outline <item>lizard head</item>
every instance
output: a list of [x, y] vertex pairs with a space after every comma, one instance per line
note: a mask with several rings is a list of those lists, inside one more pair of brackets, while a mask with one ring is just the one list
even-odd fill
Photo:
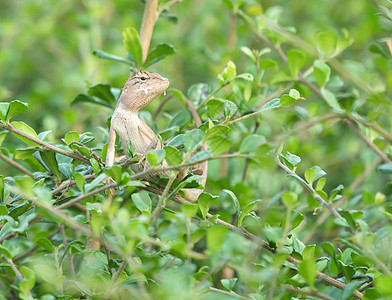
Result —
[[119, 101], [122, 104], [136, 111], [144, 107], [164, 92], [165, 92], [169, 85], [169, 80], [156, 73], [150, 73], [146, 71], [139, 71], [137, 74], [128, 79], [123, 88]]

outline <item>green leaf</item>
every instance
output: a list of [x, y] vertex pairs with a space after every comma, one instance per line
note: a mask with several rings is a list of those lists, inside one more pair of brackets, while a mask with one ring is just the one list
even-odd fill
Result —
[[315, 171], [315, 176], [314, 180], [317, 180], [326, 175], [327, 173], [318, 166], [316, 165], [309, 169], [311, 169]]
[[142, 49], [138, 33], [136, 29], [132, 28], [126, 28], [123, 32], [123, 43], [124, 47], [129, 54], [131, 55], [135, 62], [137, 66], [141, 66], [143, 65], [142, 58]]
[[127, 64], [127, 65], [131, 65], [131, 62], [120, 56], [119, 56], [112, 54], [106, 52], [101, 50], [94, 50], [93, 53], [93, 55], [97, 56], [98, 58], [105, 59], [109, 60], [116, 61]]
[[249, 73], [243, 73], [241, 74], [240, 74], [236, 76], [235, 75], [235, 79], [243, 79], [249, 81], [253, 81], [254, 79], [253, 75]]
[[90, 182], [86, 184], [85, 185], [85, 191], [86, 193], [92, 190], [98, 186], [101, 185], [103, 180], [107, 177], [106, 174], [102, 173], [103, 174], [98, 175], [95, 179]]
[[390, 162], [382, 164], [377, 167], [377, 170], [385, 174], [392, 174], [392, 162]]
[[113, 94], [112, 93], [111, 86], [107, 84], [96, 84], [98, 85], [91, 86], [88, 91], [88, 95], [92, 97], [95, 97], [99, 99], [103, 102], [109, 104], [107, 105], [111, 107], [115, 105], [115, 99]]
[[181, 164], [182, 159], [180, 151], [176, 148], [171, 146], [165, 146], [164, 149], [166, 151], [166, 155], [165, 157], [166, 161], [169, 166], [177, 165]]
[[238, 219], [238, 225], [239, 227], [242, 226], [242, 223], [245, 217], [251, 212], [255, 205], [262, 201], [260, 200], [255, 200], [246, 205], [244, 209], [242, 211]]
[[212, 119], [213, 118], [217, 116], [221, 116], [225, 100], [224, 99], [212, 98], [214, 99], [210, 99], [207, 103], [209, 115]]
[[240, 50], [252, 60], [252, 62], [255, 62], [256, 61], [256, 57], [253, 51], [247, 47], [246, 46], [242, 46], [241, 48], [240, 46]]
[[[6, 206], [7, 205], [0, 204], [0, 215], [8, 215], [8, 210]], [[1, 194], [4, 192], [2, 191], [4, 190], [0, 189]], [[1, 198], [0, 200], [2, 200]]]
[[5, 139], [8, 133], [8, 131], [1, 131], [0, 134], [0, 146], [1, 146]]
[[93, 170], [96, 175], [98, 175], [100, 171], [100, 167], [98, 161], [93, 157], [92, 156], [89, 160], [91, 164]]
[[25, 266], [20, 267], [20, 271], [23, 276], [24, 280], [19, 283], [19, 286], [23, 294], [26, 294], [34, 287], [36, 279], [35, 280], [35, 275], [34, 271], [29, 268]]
[[151, 214], [152, 206], [152, 202], [150, 197], [148, 193], [144, 191], [139, 192], [131, 194], [132, 201], [137, 209], [142, 213], [146, 212], [150, 212]]
[[291, 153], [287, 151], [284, 156], [285, 159], [293, 166], [295, 166], [301, 162], [301, 158], [299, 156], [292, 154]]
[[114, 181], [119, 182], [121, 180], [122, 168], [120, 166], [116, 165], [113, 166], [109, 168], [104, 170], [105, 174], [106, 174], [111, 177]]
[[102, 213], [102, 204], [100, 203], [95, 203], [87, 202], [86, 204], [86, 208], [88, 212], [96, 214], [101, 213]]
[[316, 276], [317, 267], [316, 266], [316, 262], [312, 259], [304, 259], [299, 265], [299, 273], [304, 279], [309, 286], [313, 287]]
[[259, 66], [260, 70], [262, 70], [270, 68], [275, 68], [277, 66], [277, 62], [275, 60], [271, 59], [265, 59], [260, 61]]
[[0, 117], [3, 122], [6, 122], [8, 112], [10, 105], [10, 103], [6, 102], [0, 102]]
[[194, 107], [198, 107], [200, 103], [202, 103], [208, 96], [211, 90], [211, 88], [208, 84], [204, 83], [198, 83], [190, 86], [187, 92], [188, 97], [191, 102], [196, 106]]
[[275, 98], [269, 101], [265, 104], [263, 106], [261, 110], [263, 111], [264, 110], [270, 109], [276, 107], [278, 107], [280, 104], [280, 100], [279, 98]]
[[80, 137], [78, 132], [74, 131], [71, 131], [66, 133], [64, 139], [65, 143], [69, 146], [73, 141], [79, 141]]
[[192, 151], [202, 140], [204, 135], [204, 133], [202, 130], [198, 129], [193, 129], [185, 134], [183, 142], [186, 150], [188, 152]]
[[195, 203], [184, 203], [186, 204], [182, 204], [181, 207], [182, 212], [185, 216], [185, 217], [189, 219], [193, 217], [196, 213], [198, 208], [198, 205]]
[[[347, 283], [341, 297], [341, 300], [346, 300], [350, 299], [358, 285], [358, 283], [354, 282], [350, 282], [348, 283]], [[374, 299], [376, 299], [375, 297]]]
[[20, 159], [25, 160], [31, 157], [36, 151], [36, 149], [34, 148], [26, 148], [22, 149], [18, 149], [15, 151], [15, 155], [14, 158], [16, 159]]
[[291, 74], [297, 78], [299, 72], [304, 65], [306, 61], [306, 57], [303, 51], [295, 49], [292, 49], [288, 51], [287, 55], [289, 67]]
[[222, 285], [226, 290], [231, 291], [232, 291], [238, 279], [236, 278], [231, 278], [229, 279], [222, 279], [220, 280]]
[[302, 256], [304, 260], [313, 260], [314, 258], [315, 249], [315, 245], [314, 244], [312, 245], [308, 245], [304, 248], [302, 252]]
[[49, 169], [51, 170], [58, 180], [62, 179], [61, 178], [61, 172], [59, 171], [58, 164], [55, 152], [49, 151], [42, 151], [44, 152], [39, 152], [41, 158]]
[[322, 190], [324, 187], [326, 183], [326, 178], [320, 178], [317, 182], [315, 189], [316, 190]]
[[335, 53], [337, 44], [338, 37], [336, 32], [332, 30], [328, 30], [330, 31], [321, 32], [317, 34], [316, 41], [316, 46], [318, 50], [322, 55], [327, 57], [332, 55]]
[[289, 95], [285, 94], [283, 95], [282, 95], [279, 102], [280, 106], [285, 107], [285, 106], [289, 106], [293, 104], [298, 100], [294, 98]]
[[226, 118], [226, 120], [228, 120], [235, 116], [238, 110], [238, 108], [236, 104], [228, 100], [225, 100], [223, 108], [224, 115]]
[[[9, 217], [10, 215], [13, 219], [17, 219], [20, 216], [22, 215], [30, 208], [31, 204], [30, 202], [26, 201], [13, 208], [10, 212], [9, 210]], [[32, 195], [32, 192], [28, 191], [29, 195], [31, 193]]]
[[174, 47], [172, 45], [165, 43], [156, 46], [148, 55], [145, 62], [144, 61], [144, 66], [145, 68], [163, 59], [167, 56], [174, 54], [176, 52]]
[[323, 249], [325, 253], [329, 255], [330, 257], [334, 257], [335, 255], [335, 250], [336, 252], [335, 248], [331, 242], [322, 242], [321, 244], [321, 248]]
[[78, 188], [82, 193], [83, 195], [85, 192], [85, 177], [80, 173], [75, 173], [73, 177], [74, 177], [76, 184]]
[[255, 134], [251, 134], [244, 138], [241, 144], [239, 151], [241, 153], [246, 153], [255, 152], [259, 146], [265, 143], [266, 143], [266, 139], [264, 136]]
[[231, 146], [231, 140], [226, 137], [222, 135], [214, 135], [210, 140], [210, 147], [212, 152], [216, 155], [220, 154], [228, 150]]
[[[11, 122], [11, 125], [17, 129], [33, 137], [34, 138], [38, 139], [38, 136], [34, 129], [33, 129], [25, 123], [23, 122], [19, 122], [13, 121], [15, 122]], [[17, 137], [27, 144], [31, 146], [38, 146], [36, 143], [24, 137], [14, 134]]]
[[10, 103], [6, 119], [7, 122], [12, 118], [17, 115], [23, 112], [28, 110], [28, 104], [20, 101], [18, 100], [14, 100], [11, 102]]
[[146, 155], [146, 158], [149, 163], [153, 166], [155, 166], [161, 164], [165, 158], [166, 153], [164, 149], [152, 149], [154, 150], [150, 150]]
[[233, 80], [236, 75], [236, 65], [230, 59], [227, 64], [225, 68], [222, 72], [222, 73], [218, 75], [218, 77], [220, 80], [221, 84], [225, 83], [225, 82]]
[[334, 94], [328, 90], [324, 88], [321, 88], [321, 92], [325, 100], [329, 106], [337, 112], [344, 112], [344, 111], [339, 104]]
[[82, 103], [85, 102], [100, 105], [111, 108], [113, 108], [113, 105], [111, 105], [107, 102], [102, 101], [93, 97], [84, 94], [80, 94], [72, 101], [71, 105], [74, 105], [78, 103]]
[[215, 252], [216, 252], [220, 251], [222, 245], [225, 239], [228, 229], [229, 228], [219, 225], [215, 225], [217, 226], [210, 227], [207, 231], [207, 245], [209, 250]]
[[38, 136], [39, 140], [44, 141], [47, 137], [52, 131], [50, 130], [46, 131], [44, 131], [39, 133]]
[[325, 63], [319, 60], [316, 60], [314, 63], [314, 69], [313, 73], [316, 81], [320, 87], [324, 87], [325, 85], [328, 81], [330, 77], [331, 70], [329, 66]]
[[188, 162], [192, 162], [194, 161], [206, 159], [212, 157], [212, 151], [210, 150], [205, 150], [207, 151], [202, 151], [198, 152], [189, 159]]
[[234, 204], [238, 215], [240, 215], [240, 204], [238, 198], [236, 196], [231, 190], [223, 189], [222, 192], [227, 193], [225, 194], [229, 195], [232, 200]]
[[220, 197], [216, 196], [214, 196], [209, 193], [204, 192], [199, 195], [197, 202], [202, 215], [204, 220], [206, 220], [206, 216], [211, 206], [216, 199]]
[[292, 192], [283, 192], [281, 196], [282, 201], [284, 204], [288, 209], [292, 209], [296, 206], [298, 201], [298, 197], [296, 193]]
[[6, 257], [8, 258], [12, 258], [12, 254], [8, 251], [8, 249], [2, 246], [0, 246], [0, 253]]
[[307, 182], [311, 185], [312, 185], [316, 177], [316, 171], [313, 169], [310, 168], [305, 171], [305, 178]]
[[223, 135], [223, 136], [227, 135], [231, 128], [225, 125], [219, 125], [221, 124], [217, 125], [216, 125], [208, 129], [204, 135], [203, 140], [203, 141], [207, 141], [212, 139], [214, 136], [219, 135]]
[[167, 143], [167, 146], [174, 146], [172, 147], [181, 146], [179, 145], [183, 144], [183, 140], [185, 135], [184, 134], [180, 134], [176, 136], [173, 139]]
[[35, 243], [40, 246], [46, 250], [50, 252], [53, 252], [55, 249], [52, 243], [49, 239], [45, 238], [39, 238]]

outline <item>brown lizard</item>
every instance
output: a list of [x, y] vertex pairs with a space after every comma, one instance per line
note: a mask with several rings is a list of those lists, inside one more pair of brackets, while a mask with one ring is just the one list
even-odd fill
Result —
[[[108, 143], [107, 153], [105, 162], [106, 166], [113, 166], [115, 158], [115, 148], [116, 134], [120, 135], [119, 136], [125, 153], [127, 153], [127, 141], [130, 141], [137, 154], [145, 155], [149, 151], [153, 149], [161, 149], [162, 145], [158, 137], [149, 126], [142, 121], [138, 115], [138, 111], [146, 106], [165, 91], [169, 85], [169, 80], [156, 73], [150, 73], [146, 71], [140, 71], [135, 75], [128, 79], [124, 86], [111, 120], [111, 124]], [[199, 189], [183, 189], [186, 200], [192, 202], [196, 201], [203, 190]], [[207, 167], [207, 161], [201, 165], [204, 178], [198, 182], [204, 186], [206, 181]], [[196, 121], [197, 126], [201, 125], [200, 119], [194, 109], [192, 114]], [[137, 172], [141, 172], [140, 165], [132, 167]], [[187, 100], [188, 108], [192, 110], [192, 104]], [[184, 178], [184, 172], [182, 172], [178, 179]], [[206, 150], [206, 145], [202, 145], [202, 150]], [[161, 165], [167, 166], [165, 160]]]

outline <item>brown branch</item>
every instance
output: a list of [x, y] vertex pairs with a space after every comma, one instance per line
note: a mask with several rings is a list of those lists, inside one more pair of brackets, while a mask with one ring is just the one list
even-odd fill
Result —
[[34, 177], [33, 173], [25, 168], [21, 165], [14, 161], [9, 158], [0, 151], [0, 158], [9, 164], [13, 167], [24, 173], [33, 178], [35, 178]]
[[391, 161], [386, 154], [379, 149], [376, 145], [363, 134], [360, 131], [352, 122], [348, 121], [347, 122], [347, 123], [352, 130], [367, 144], [369, 148], [370, 148], [386, 163], [391, 162]]
[[363, 124], [363, 125], [372, 129], [381, 135], [385, 138], [390, 142], [392, 142], [392, 135], [382, 128], [377, 124], [368, 122], [361, 118], [352, 115], [348, 117], [351, 120], [355, 121], [355, 122]]
[[83, 195], [73, 199], [63, 204], [58, 206], [58, 209], [63, 209], [71, 206], [83, 200], [100, 193], [117, 186], [117, 185], [116, 181], [115, 183], [109, 184]]
[[[249, 232], [246, 229], [237, 227], [231, 224], [217, 218], [217, 223], [226, 227], [233, 231], [242, 234], [246, 238], [256, 243], [265, 249], [273, 253], [274, 251], [267, 242]], [[347, 284], [342, 283], [327, 275], [321, 272], [317, 271], [316, 276], [321, 279], [325, 282], [338, 288], [344, 290]], [[287, 259], [288, 261], [298, 265], [301, 261], [289, 255]], [[354, 296], [358, 299], [362, 299], [363, 294], [356, 290], [355, 289]], [[207, 218], [211, 218], [213, 216], [207, 212]]]
[[289, 285], [283, 284], [279, 286], [288, 291], [300, 294], [309, 296], [316, 297], [320, 299], [329, 300], [334, 300], [334, 299], [326, 295], [322, 294], [315, 290], [308, 291], [297, 288]]
[[324, 206], [337, 218], [342, 218], [342, 217], [335, 209], [331, 203], [325, 201], [314, 189], [311, 185], [306, 182], [299, 176], [294, 172], [286, 166], [276, 157], [275, 156], [275, 160], [279, 167], [280, 167], [288, 174], [292, 176], [298, 180], [299, 182], [311, 192], [314, 199]]
[[155, 112], [153, 116], [153, 120], [155, 121], [157, 117], [158, 117], [164, 106], [164, 105], [174, 96], [171, 94], [165, 97], [164, 98], [160, 103], [159, 106]]
[[21, 131], [17, 129], [10, 124], [6, 124], [0, 123], [0, 128], [4, 129], [18, 135], [23, 137], [43, 147], [43, 150], [53, 151], [62, 155], [69, 157], [73, 159], [78, 160], [89, 165], [91, 165], [88, 159], [85, 158], [79, 154], [76, 153], [63, 150], [50, 144], [40, 140]]
[[158, 0], [148, 0], [145, 7], [144, 11], [143, 18], [140, 30], [140, 40], [142, 48], [142, 56], [143, 62], [146, 60], [147, 56], [155, 23], [159, 16], [157, 8], [158, 8]]
[[[75, 271], [72, 256], [69, 250], [67, 253], [67, 257], [69, 262], [69, 267], [72, 275], [75, 279]], [[60, 224], [59, 227], [61, 234], [63, 242], [63, 244], [66, 248], [68, 246], [67, 239], [65, 233], [64, 224]]]
[[[51, 191], [51, 194], [54, 195], [65, 189], [66, 189], [76, 184], [76, 182], [74, 179], [70, 179], [70, 180], [63, 181], [57, 188]], [[89, 180], [96, 178], [96, 174], [91, 174], [89, 175], [85, 175], [84, 177], [86, 181]]]

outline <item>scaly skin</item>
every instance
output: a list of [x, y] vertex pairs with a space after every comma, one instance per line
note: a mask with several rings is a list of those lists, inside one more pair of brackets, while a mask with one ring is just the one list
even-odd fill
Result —
[[[124, 86], [111, 120], [111, 126], [109, 135], [108, 148], [105, 162], [107, 166], [112, 166], [115, 158], [115, 148], [116, 134], [120, 135], [119, 136], [125, 153], [127, 153], [127, 141], [130, 141], [138, 154], [144, 155], [149, 151], [153, 149], [161, 149], [162, 147], [160, 140], [150, 127], [141, 120], [138, 116], [138, 111], [146, 106], [165, 91], [169, 85], [169, 80], [156, 73], [150, 73], [146, 71], [140, 71], [134, 76], [128, 79]], [[185, 195], [185, 199], [191, 202], [195, 202], [202, 191], [201, 189], [182, 189]], [[203, 174], [206, 178], [207, 168], [207, 163], [203, 163], [202, 168]], [[136, 172], [141, 171], [139, 166], [134, 166]], [[205, 184], [205, 178], [199, 182], [203, 185]], [[165, 160], [162, 166], [167, 166]], [[201, 124], [200, 118], [197, 123]]]

